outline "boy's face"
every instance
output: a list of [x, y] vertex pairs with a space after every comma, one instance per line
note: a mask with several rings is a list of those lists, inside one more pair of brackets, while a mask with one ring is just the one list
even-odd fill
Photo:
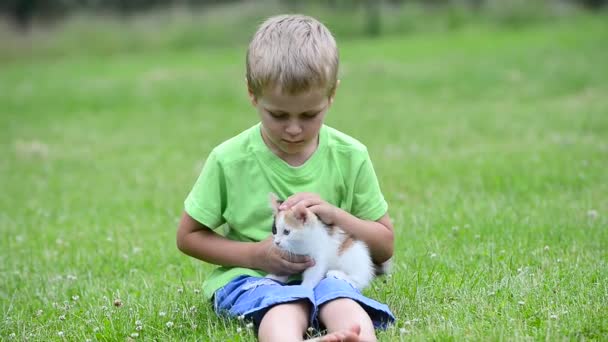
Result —
[[308, 154], [316, 148], [318, 135], [326, 114], [333, 101], [333, 93], [330, 97], [325, 89], [317, 89], [295, 95], [285, 95], [278, 89], [264, 91], [262, 96], [256, 97], [250, 92], [251, 103], [257, 108], [261, 119], [263, 136], [270, 148], [281, 157], [296, 157]]

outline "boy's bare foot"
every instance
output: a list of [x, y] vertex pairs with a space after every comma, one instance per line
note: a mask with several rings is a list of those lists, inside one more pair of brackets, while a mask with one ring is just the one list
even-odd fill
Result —
[[314, 342], [359, 342], [359, 336], [361, 329], [359, 325], [354, 325], [347, 330], [334, 332], [318, 338], [313, 339], [307, 341]]

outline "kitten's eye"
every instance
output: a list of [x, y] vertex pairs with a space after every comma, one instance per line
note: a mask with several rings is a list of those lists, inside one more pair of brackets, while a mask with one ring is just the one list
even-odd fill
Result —
[[286, 229], [284, 229], [283, 234], [285, 235], [289, 235], [290, 231]]
[[272, 234], [275, 235], [277, 234], [276, 221], [273, 221], [272, 228]]

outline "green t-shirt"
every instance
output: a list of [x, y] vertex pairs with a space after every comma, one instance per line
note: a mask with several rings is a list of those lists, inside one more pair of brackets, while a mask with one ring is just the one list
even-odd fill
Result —
[[[185, 210], [193, 219], [214, 230], [224, 224], [227, 229], [226, 237], [233, 240], [252, 242], [264, 240], [271, 234], [272, 212], [269, 203], [269, 193], [274, 192], [282, 200], [297, 192], [311, 192], [319, 194], [324, 200], [362, 219], [376, 221], [387, 212], [387, 204], [383, 196], [366, 147], [355, 139], [328, 126], [321, 126], [318, 148], [304, 164], [298, 167], [292, 167], [273, 153], [265, 144], [262, 138], [259, 123], [249, 129], [219, 145], [209, 155], [198, 179], [185, 201]], [[234, 267], [218, 267], [206, 280], [203, 286], [204, 295], [210, 299], [214, 292], [239, 275], [266, 276], [263, 271]]]

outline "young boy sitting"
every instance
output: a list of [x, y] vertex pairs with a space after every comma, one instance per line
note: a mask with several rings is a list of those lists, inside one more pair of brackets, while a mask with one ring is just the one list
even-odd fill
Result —
[[[309, 257], [291, 255], [278, 249], [271, 240], [272, 214], [267, 195], [272, 192], [285, 199], [282, 208], [301, 211], [307, 208], [315, 213], [327, 224], [336, 225], [368, 245], [374, 262], [380, 264], [391, 258], [393, 251], [393, 228], [387, 212], [387, 207], [365, 146], [356, 140], [323, 124], [326, 114], [333, 102], [338, 84], [338, 52], [334, 38], [327, 28], [315, 19], [299, 15], [287, 15], [270, 18], [261, 25], [250, 43], [246, 60], [246, 81], [251, 102], [258, 112], [261, 122], [214, 148], [208, 157], [199, 177], [185, 202], [185, 210], [177, 232], [178, 249], [191, 256], [219, 266], [207, 279], [203, 287], [205, 295], [213, 300], [215, 312], [254, 321], [260, 341], [302, 341], [309, 326], [324, 327], [329, 331], [320, 341], [376, 341], [374, 328], [384, 328], [395, 320], [387, 306], [364, 296], [344, 280], [330, 277], [324, 279], [312, 290], [293, 283], [285, 284], [263, 277], [268, 273], [279, 275], [299, 274], [315, 263]], [[225, 237], [212, 230], [226, 223], [230, 230]]]

